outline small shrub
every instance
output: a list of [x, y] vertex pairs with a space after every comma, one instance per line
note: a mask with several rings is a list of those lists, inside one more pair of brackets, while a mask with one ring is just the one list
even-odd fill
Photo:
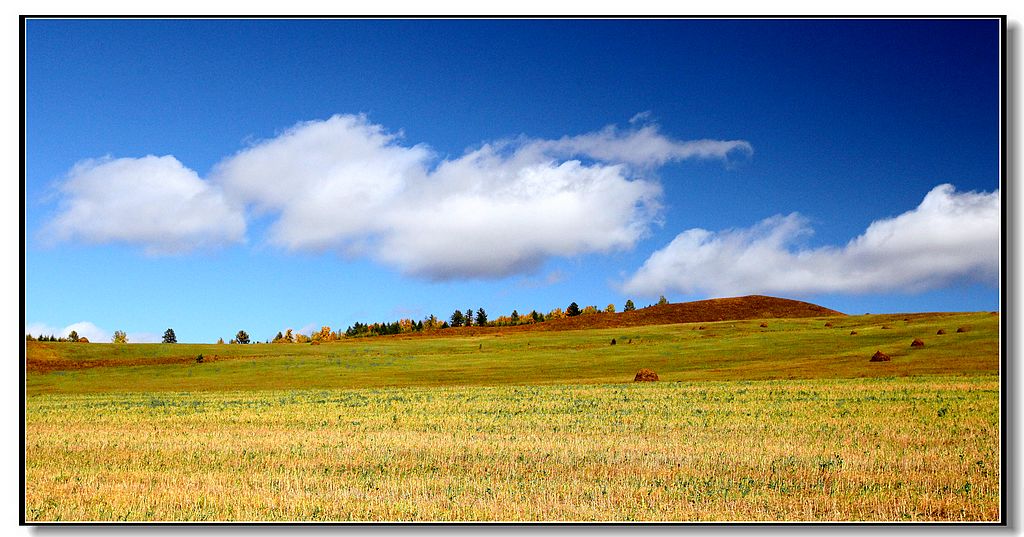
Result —
[[203, 363], [204, 359], [203, 355], [201, 354], [199, 354], [196, 358], [196, 363]]

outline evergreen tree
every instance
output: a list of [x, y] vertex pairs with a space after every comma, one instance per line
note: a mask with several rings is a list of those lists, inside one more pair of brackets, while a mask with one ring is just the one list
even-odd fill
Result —
[[632, 300], [628, 299], [625, 304], [623, 310], [624, 312], [633, 311], [636, 309], [634, 304]]
[[162, 343], [177, 343], [176, 336], [174, 330], [169, 328], [164, 332]]
[[466, 310], [464, 316], [464, 320], [465, 326], [472, 326], [474, 323], [473, 312], [471, 308]]
[[518, 312], [514, 309], [510, 317], [512, 323], [514, 324], [518, 324], [520, 318]]
[[565, 315], [569, 317], [581, 315], [581, 311], [577, 303], [573, 302], [565, 309]]
[[664, 295], [660, 295], [658, 303], [657, 301], [657, 305], [665, 305], [669, 304], [669, 302]]
[[236, 335], [235, 341], [239, 344], [249, 344], [250, 341], [249, 336], [244, 330], [240, 330]]
[[487, 322], [487, 315], [484, 309], [482, 307], [477, 310], [476, 316], [476, 324], [479, 326], [485, 326]]
[[465, 320], [463, 314], [460, 310], [456, 309], [450, 318], [450, 326], [455, 327], [461, 327], [464, 323]]

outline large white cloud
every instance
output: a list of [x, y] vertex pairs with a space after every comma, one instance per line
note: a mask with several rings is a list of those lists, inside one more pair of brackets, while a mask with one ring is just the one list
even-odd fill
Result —
[[956, 192], [952, 185], [942, 184], [930, 191], [918, 207], [895, 217], [874, 221], [864, 233], [841, 247], [800, 248], [795, 246], [798, 240], [813, 232], [806, 219], [796, 213], [768, 218], [750, 228], [713, 232], [701, 229], [691, 229], [679, 234], [670, 244], [652, 254], [638, 271], [623, 284], [623, 291], [651, 296], [672, 291], [723, 296], [753, 293], [790, 294], [895, 292], [918, 292], [943, 286], [957, 279], [994, 282], [999, 272], [1000, 204], [999, 193]]
[[96, 159], [79, 162], [58, 186], [61, 197], [59, 213], [47, 226], [45, 233], [57, 240], [79, 240], [91, 243], [119, 242], [140, 245], [150, 254], [180, 253], [198, 248], [213, 247], [242, 240], [246, 225], [241, 209], [229, 203], [218, 189], [201, 179], [172, 156], [151, 156], [140, 158]]
[[501, 277], [531, 269], [550, 256], [569, 256], [631, 248], [659, 216], [661, 187], [651, 174], [656, 166], [687, 158], [726, 158], [732, 151], [751, 152], [745, 141], [677, 141], [660, 134], [655, 124], [622, 130], [610, 126], [597, 132], [549, 140], [521, 137], [487, 143], [456, 158], [439, 160], [427, 146], [402, 144], [402, 135], [389, 132], [361, 115], [337, 115], [325, 120], [299, 123], [272, 139], [261, 141], [219, 162], [205, 181], [172, 157], [86, 161], [75, 167], [61, 186], [62, 208], [49, 227], [58, 240], [79, 238], [92, 242], [124, 242], [140, 244], [151, 253], [168, 253], [244, 240], [245, 210], [270, 220], [267, 242], [291, 251], [338, 251], [353, 256], [366, 256], [407, 273], [431, 279]]
[[[291, 250], [340, 250], [352, 255], [366, 255], [407, 273], [433, 279], [500, 277], [531, 269], [550, 256], [567, 256], [632, 247], [645, 233], [659, 210], [660, 185], [636, 169], [690, 157], [723, 156], [746, 142], [676, 142], [658, 134], [653, 126], [622, 133], [612, 128], [595, 133], [553, 141], [524, 138], [488, 143], [461, 156], [437, 162], [428, 147], [401, 145], [401, 137], [369, 122], [364, 116], [338, 115], [326, 120], [301, 123], [272, 139], [257, 144], [219, 163], [210, 178], [231, 197], [278, 216], [271, 226], [269, 241]], [[570, 157], [589, 157], [587, 165]]]

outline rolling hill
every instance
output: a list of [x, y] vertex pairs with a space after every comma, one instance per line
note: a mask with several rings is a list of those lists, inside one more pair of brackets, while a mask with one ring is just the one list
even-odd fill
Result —
[[529, 331], [552, 331], [619, 328], [658, 325], [756, 319], [830, 317], [844, 315], [843, 313], [810, 303], [782, 298], [759, 295], [751, 295], [739, 297], [708, 299], [699, 301], [651, 306], [633, 311], [610, 314], [603, 313], [548, 320], [542, 323], [505, 327], [466, 327], [442, 331], [437, 335], [471, 335], [518, 330]]

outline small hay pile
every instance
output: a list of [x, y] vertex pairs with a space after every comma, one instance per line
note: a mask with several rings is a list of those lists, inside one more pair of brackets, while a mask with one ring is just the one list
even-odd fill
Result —
[[660, 380], [658, 376], [653, 370], [647, 368], [642, 368], [637, 372], [633, 382], [652, 382]]
[[880, 351], [876, 351], [876, 353], [871, 357], [870, 362], [876, 362], [891, 361], [891, 357], [888, 355]]

